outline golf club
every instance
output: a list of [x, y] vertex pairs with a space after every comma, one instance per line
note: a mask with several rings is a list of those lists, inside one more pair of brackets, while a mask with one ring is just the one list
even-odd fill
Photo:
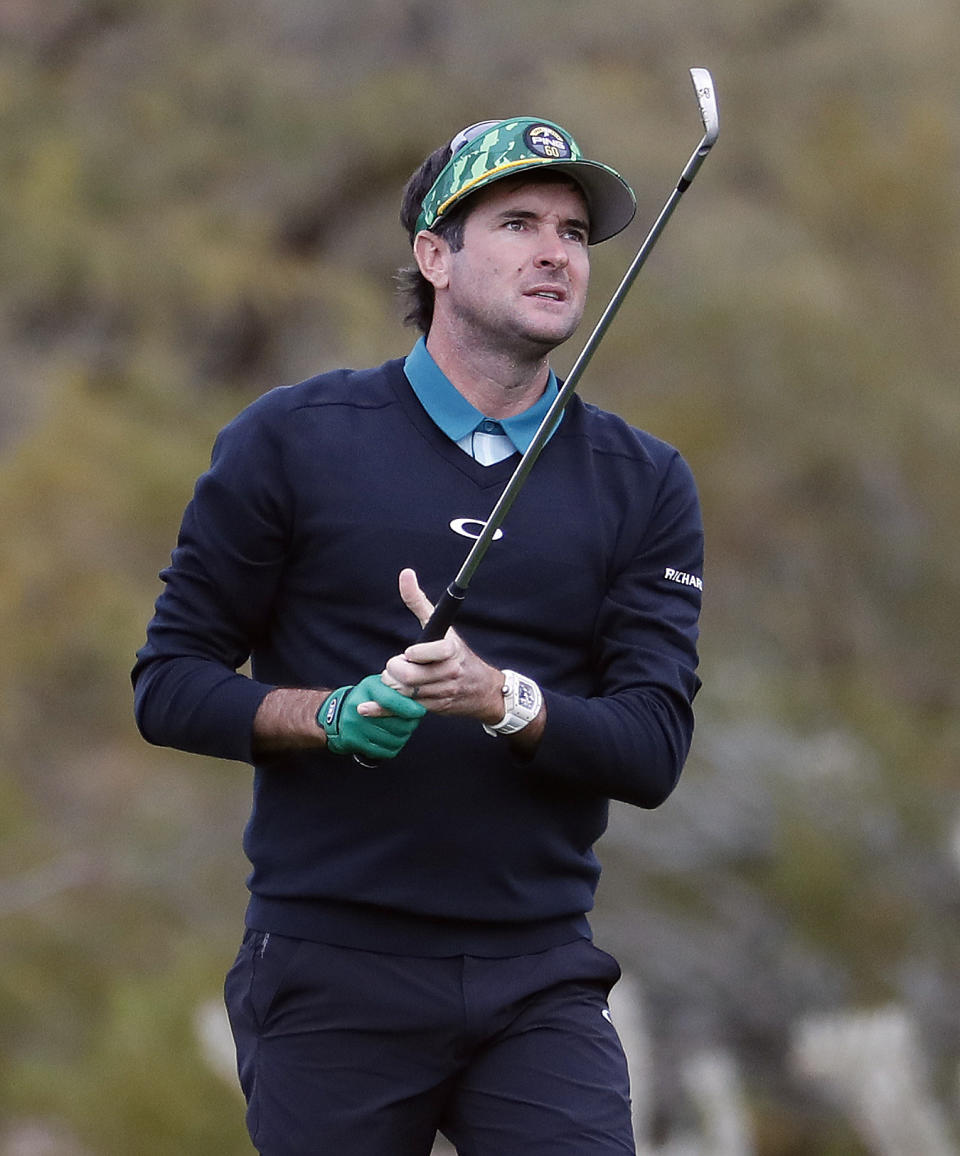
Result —
[[[690, 185], [719, 135], [719, 123], [716, 93], [710, 72], [703, 68], [691, 68], [690, 72], [704, 129], [704, 135], [683, 170], [678, 182], [647, 235], [618, 287], [592, 332], [493, 509], [455, 578], [442, 593], [416, 642], [439, 641], [453, 623], [463, 604], [470, 582], [498, 532], [532, 468], [559, 421], [575, 390], [583, 373], [683, 194]], [[354, 760], [367, 768], [379, 765], [354, 754]]]
[[691, 68], [690, 72], [704, 128], [704, 135], [685, 167], [677, 184], [643, 242], [631, 264], [552, 403], [455, 578], [439, 598], [417, 641], [434, 641], [443, 637], [462, 606], [469, 584], [541, 452], [569, 403], [583, 373], [683, 194], [690, 185], [719, 135], [719, 123], [716, 93], [710, 72], [703, 68]]

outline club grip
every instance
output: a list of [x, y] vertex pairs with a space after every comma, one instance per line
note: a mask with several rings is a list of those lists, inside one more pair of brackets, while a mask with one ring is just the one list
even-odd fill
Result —
[[[417, 641], [422, 642], [436, 641], [443, 638], [459, 612], [466, 594], [466, 589], [453, 582], [444, 591], [438, 600], [430, 618], [423, 627]], [[372, 769], [380, 765], [379, 761], [366, 759], [356, 754], [352, 758], [361, 766]]]
[[451, 583], [444, 591], [438, 600], [430, 618], [424, 626], [417, 641], [422, 642], [436, 641], [442, 639], [461, 609], [467, 591], [455, 583]]

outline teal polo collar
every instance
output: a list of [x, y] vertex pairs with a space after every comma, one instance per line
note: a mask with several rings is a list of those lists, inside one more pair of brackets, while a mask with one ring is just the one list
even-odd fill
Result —
[[[427, 349], [425, 339], [421, 337], [404, 361], [404, 372], [421, 404], [434, 422], [453, 441], [458, 442], [480, 427], [487, 419], [484, 414], [467, 401], [440, 369]], [[528, 447], [558, 392], [558, 383], [555, 375], [551, 369], [545, 391], [535, 404], [525, 411], [512, 417], [500, 420], [498, 424], [517, 450], [523, 453]]]

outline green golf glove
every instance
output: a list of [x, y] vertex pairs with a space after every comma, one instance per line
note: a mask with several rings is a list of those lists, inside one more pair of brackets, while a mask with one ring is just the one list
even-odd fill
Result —
[[[406, 744], [427, 709], [412, 699], [386, 686], [378, 675], [369, 675], [356, 685], [339, 688], [327, 697], [317, 714], [317, 722], [327, 734], [327, 747], [333, 754], [357, 754], [378, 761], [395, 757]], [[372, 718], [359, 716], [356, 707], [365, 701], [374, 701], [392, 712], [389, 716]]]

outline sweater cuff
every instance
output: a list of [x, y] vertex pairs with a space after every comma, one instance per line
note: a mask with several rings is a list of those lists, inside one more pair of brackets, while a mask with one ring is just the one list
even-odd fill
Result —
[[149, 742], [219, 758], [253, 763], [253, 722], [261, 702], [275, 688], [207, 661], [187, 657], [149, 663], [139, 671], [136, 681], [137, 718], [142, 734]]
[[689, 734], [671, 740], [669, 724], [657, 696], [642, 697], [638, 703], [619, 703], [609, 698], [583, 698], [542, 690], [547, 709], [545, 730], [534, 755], [523, 764], [532, 772], [584, 788], [595, 794], [646, 808], [658, 807], [669, 795], [676, 784], [689, 744]]

